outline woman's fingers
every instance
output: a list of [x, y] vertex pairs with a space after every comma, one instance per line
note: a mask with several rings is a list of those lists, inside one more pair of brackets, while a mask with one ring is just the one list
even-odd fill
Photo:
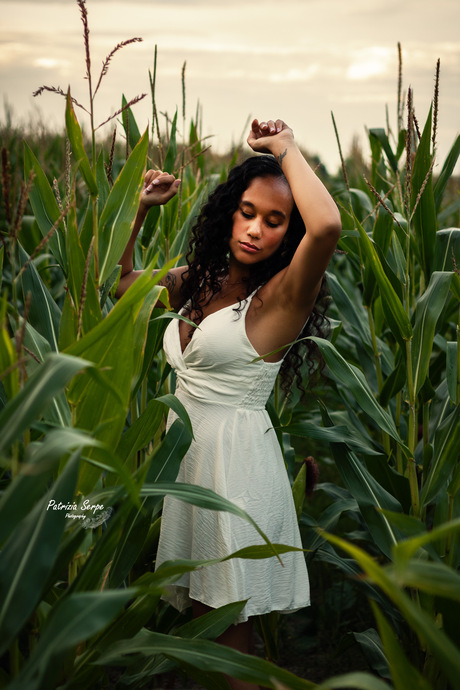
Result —
[[275, 120], [262, 121], [260, 122], [256, 119], [254, 119], [251, 128], [252, 132], [256, 138], [267, 136], [271, 136], [277, 134], [283, 130], [286, 126], [283, 120], [279, 119]]
[[145, 176], [144, 185], [144, 192], [147, 194], [151, 192], [154, 188], [160, 186], [165, 187], [169, 187], [178, 181], [176, 180], [175, 176], [165, 172], [159, 171], [148, 171]]

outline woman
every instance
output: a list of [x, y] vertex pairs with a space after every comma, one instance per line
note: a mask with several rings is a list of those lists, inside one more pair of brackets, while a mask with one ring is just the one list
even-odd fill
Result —
[[[161, 283], [168, 288], [171, 305], [197, 324], [196, 330], [183, 321], [172, 320], [165, 333], [164, 345], [167, 356], [177, 374], [177, 394], [191, 417], [195, 439], [183, 461], [178, 480], [210, 488], [237, 504], [253, 517], [272, 542], [302, 547], [289, 484], [277, 438], [264, 408], [288, 347], [302, 333], [318, 298], [324, 274], [341, 232], [340, 216], [334, 201], [306, 162], [295, 143], [292, 130], [281, 120], [263, 122], [253, 121], [247, 143], [255, 152], [272, 155], [251, 158], [232, 170], [227, 182], [217, 188], [205, 205], [194, 228], [187, 266], [170, 270]], [[238, 621], [219, 641], [247, 653], [250, 648], [252, 616], [275, 610], [287, 612], [309, 605], [309, 586], [303, 553], [296, 552], [283, 555], [284, 568], [275, 558], [260, 560], [231, 559], [185, 576], [167, 592], [170, 602], [180, 610], [191, 604], [195, 616], [232, 601], [248, 600]], [[174, 558], [207, 559], [221, 557], [261, 541], [253, 528], [231, 514], [201, 509], [166, 497], [157, 563]], [[122, 294], [141, 272], [133, 270], [132, 257], [135, 239], [150, 206], [167, 202], [177, 192], [179, 181], [167, 173], [148, 170], [132, 237], [122, 258], [122, 276], [117, 294]], [[256, 686], [229, 678], [232, 688], [248, 689]]]

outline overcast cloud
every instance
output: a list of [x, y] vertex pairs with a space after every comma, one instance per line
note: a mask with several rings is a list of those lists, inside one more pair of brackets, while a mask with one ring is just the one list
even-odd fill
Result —
[[[460, 47], [458, 36], [460, 5], [457, 0], [403, 0], [347, 0], [234, 0], [230, 3], [207, 0], [135, 0], [129, 4], [102, 0], [87, 0], [94, 79], [104, 58], [117, 42], [136, 36], [142, 37], [144, 42], [126, 47], [114, 57], [97, 99], [97, 120], [102, 121], [120, 105], [121, 92], [128, 98], [149, 90], [148, 70], [152, 68], [154, 48], [158, 44], [157, 96], [159, 108], [172, 113], [181, 103], [181, 68], [186, 60], [187, 110], [194, 114], [198, 99], [203, 109], [204, 135], [212, 134], [214, 147], [221, 152], [238, 139], [248, 116], [284, 118], [293, 128], [300, 143], [309, 151], [318, 153], [329, 168], [335, 170], [339, 160], [329, 112], [333, 110], [346, 151], [355, 133], [364, 139], [364, 127], [385, 126], [385, 105], [395, 125], [397, 69], [397, 41], [403, 45], [405, 87], [413, 86], [418, 120], [424, 121], [432, 97], [433, 79], [437, 57], [441, 57], [440, 157], [445, 156], [460, 126]], [[3, 99], [13, 106], [15, 116], [24, 120], [37, 106], [46, 121], [59, 127], [63, 121], [64, 101], [49, 92], [34, 100], [31, 93], [43, 84], [72, 88], [75, 97], [87, 104], [82, 27], [77, 3], [73, 0], [47, 1], [0, 1], [2, 24], [0, 32], [0, 87]], [[146, 126], [151, 115], [148, 102], [137, 105], [135, 112], [140, 125]]]

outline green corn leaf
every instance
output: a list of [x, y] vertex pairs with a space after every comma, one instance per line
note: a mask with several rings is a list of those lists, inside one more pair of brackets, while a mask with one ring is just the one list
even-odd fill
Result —
[[316, 686], [316, 690], [344, 690], [348, 688], [352, 690], [389, 690], [388, 684], [372, 675], [362, 672], [352, 672], [347, 674], [333, 677], [320, 685]]
[[460, 277], [455, 270], [460, 264], [460, 228], [449, 228], [438, 231], [436, 235], [436, 242], [434, 262], [434, 270], [447, 271], [455, 271], [452, 280], [451, 289], [456, 299], [460, 302]]
[[420, 498], [422, 505], [426, 505], [433, 501], [448, 480], [451, 474], [455, 470], [460, 454], [460, 406], [457, 406], [451, 414], [437, 427], [434, 438], [434, 452], [429, 472], [423, 487]]
[[[106, 628], [98, 635], [87, 641], [86, 648], [77, 658], [75, 664], [75, 672], [68, 685], [68, 690], [75, 690], [90, 686], [91, 683], [97, 682], [97, 667], [92, 664], [97, 659], [101, 652], [120, 640], [130, 638], [137, 634], [142, 635], [142, 627], [148, 623], [154, 613], [160, 598], [160, 592], [141, 594]], [[148, 587], [151, 573], [145, 573], [132, 586], [141, 588]], [[133, 672], [130, 679], [134, 682]], [[151, 680], [153, 674], [149, 676]]]
[[394, 336], [399, 340], [409, 340], [412, 336], [412, 328], [408, 317], [401, 302], [396, 293], [382, 266], [376, 250], [373, 244], [359, 221], [355, 218], [356, 225], [360, 236], [360, 241], [366, 260], [372, 269], [378, 284], [386, 317], [390, 328]]
[[[73, 207], [68, 213], [66, 241], [67, 239], [67, 250], [68, 254], [71, 258], [68, 269], [68, 279], [67, 284], [76, 309], [79, 310], [82, 296], [82, 288], [84, 280], [86, 263], [87, 258], [84, 254], [80, 243], [80, 239], [77, 226], [77, 220], [75, 210]], [[84, 291], [84, 306], [82, 316], [82, 329], [84, 333], [89, 331], [102, 320], [102, 314], [97, 291], [94, 280], [94, 273], [91, 260], [90, 265], [90, 269], [87, 273]]]
[[377, 605], [371, 601], [372, 608], [375, 616], [390, 668], [395, 690], [408, 690], [409, 687], [413, 690], [433, 690], [431, 685], [407, 659], [399, 643], [395, 634], [384, 617]]
[[[53, 191], [37, 159], [30, 148], [25, 141], [24, 146], [24, 159], [25, 175], [26, 180], [33, 171], [34, 175], [34, 183], [29, 194], [29, 200], [38, 226], [42, 237], [45, 237], [57, 221], [61, 213]], [[51, 252], [64, 271], [67, 269], [67, 263], [65, 245], [65, 237], [61, 223], [48, 242]]]
[[375, 455], [380, 455], [382, 451], [375, 449], [370, 439], [366, 439], [359, 435], [353, 427], [349, 427], [342, 425], [337, 425], [329, 427], [324, 427], [312, 422], [294, 420], [285, 426], [279, 426], [274, 429], [295, 436], [324, 441], [328, 443], [332, 443], [336, 442], [345, 444], [357, 452], [372, 456]]
[[12, 367], [9, 375], [3, 378], [2, 382], [8, 399], [11, 400], [19, 391], [19, 369], [16, 365], [18, 357], [14, 345], [6, 326], [6, 310], [7, 304], [5, 294], [0, 303], [0, 372], [3, 372]]
[[11, 690], [21, 690], [26, 687], [30, 690], [42, 690], [60, 685], [59, 679], [62, 673], [62, 659], [80, 643], [90, 638], [108, 625], [136, 593], [132, 588], [123, 590], [77, 593], [65, 598], [54, 606], [47, 620], [45, 628], [36, 647], [15, 681], [11, 686]]
[[98, 197], [98, 209], [102, 209], [106, 202], [110, 192], [110, 186], [107, 177], [104, 161], [104, 153], [102, 149], [101, 150], [97, 160], [96, 167], [96, 180], [99, 192]]
[[123, 127], [125, 131], [125, 134], [129, 142], [129, 146], [132, 151], [136, 146], [141, 138], [141, 134], [132, 111], [131, 107], [126, 108], [128, 102], [126, 98], [123, 93], [122, 98], [122, 108], [124, 109], [122, 113], [122, 117]]
[[[431, 595], [455, 601], [460, 602], [460, 575], [450, 567], [441, 562], [432, 562], [420, 559], [412, 559], [408, 561], [404, 561], [404, 566], [400, 566], [398, 562], [395, 563], [395, 575], [398, 579], [400, 586], [405, 587], [413, 588]], [[387, 572], [392, 572], [390, 567]], [[453, 534], [453, 530], [449, 533]]]
[[[93, 431], [96, 438], [112, 448], [116, 448], [123, 430], [130, 399], [132, 381], [134, 322], [138, 315], [146, 296], [153, 286], [150, 267], [135, 282], [103, 320], [77, 342], [70, 346], [66, 352], [75, 356], [81, 356], [97, 365], [93, 376], [84, 375], [73, 382], [68, 391], [68, 398], [75, 406], [75, 423], [78, 428]], [[85, 495], [91, 492], [100, 474], [100, 470], [87, 464], [82, 469], [79, 488]], [[97, 461], [99, 454], [96, 449], [88, 455]]]
[[[225, 605], [209, 612], [182, 625], [172, 630], [171, 634], [182, 638], [199, 639], [214, 639], [223, 633], [234, 621], [246, 604], [246, 600]], [[139, 673], [136, 674], [135, 679], [130, 673], [130, 681], [134, 682], [140, 675], [165, 673], [175, 667], [175, 663], [165, 658], [161, 655], [144, 661]], [[145, 632], [140, 631], [138, 638]]]
[[296, 477], [292, 486], [292, 491], [297, 518], [299, 521], [302, 511], [305, 497], [306, 485], [306, 465], [307, 464], [303, 463]]
[[17, 525], [33, 508], [39, 499], [43, 496], [50, 481], [50, 474], [63, 456], [78, 448], [82, 448], [98, 444], [95, 440], [76, 429], [66, 428], [51, 430], [40, 443], [30, 443], [19, 474], [8, 486], [2, 495], [0, 501], [0, 543], [10, 536]]
[[276, 688], [275, 680], [283, 683], [293, 690], [307, 690], [318, 687], [314, 683], [301, 679], [289, 672], [281, 669], [267, 661], [253, 656], [245, 655], [231, 648], [210, 641], [177, 637], [143, 630], [142, 638], [123, 641], [115, 645], [111, 651], [105, 654], [98, 660], [98, 664], [110, 664], [114, 658], [119, 659], [120, 655], [131, 654], [141, 654], [148, 656], [155, 654], [161, 654], [173, 659], [180, 664], [185, 664], [206, 672], [220, 672], [239, 679], [257, 684], [262, 684], [269, 688]]
[[104, 283], [110, 275], [123, 253], [131, 233], [133, 223], [136, 213], [145, 170], [148, 141], [148, 132], [147, 129], [128, 159], [116, 180], [103, 209], [99, 221], [99, 283]]
[[402, 511], [402, 507], [397, 500], [378, 483], [353, 453], [347, 450], [345, 446], [338, 444], [333, 444], [332, 449], [335, 460], [344, 484], [353, 496], [358, 504], [363, 518], [376, 545], [387, 557], [391, 556], [392, 550], [401, 537], [399, 530], [393, 526], [381, 510], [386, 509], [397, 511]]
[[436, 234], [436, 246], [434, 262], [434, 270], [441, 271], [453, 271], [455, 267], [454, 260], [458, 265], [460, 262], [460, 228], [450, 228], [439, 230]]
[[0, 655], [4, 652], [30, 616], [38, 602], [49, 573], [53, 565], [64, 529], [66, 517], [66, 510], [48, 510], [50, 501], [67, 504], [72, 502], [78, 474], [78, 462], [80, 453], [78, 450], [68, 462], [65, 470], [49, 491], [28, 515], [7, 542], [2, 550], [0, 568]]
[[180, 626], [173, 631], [174, 635], [186, 638], [214, 639], [223, 633], [236, 618], [242, 610], [247, 602], [243, 601], [235, 602], [222, 606]]
[[[61, 314], [60, 310], [43, 281], [40, 277], [33, 262], [30, 262], [27, 268], [20, 278], [24, 304], [26, 301], [26, 297], [29, 292], [31, 293], [31, 302], [28, 316], [28, 320], [33, 326], [48, 342], [53, 351], [59, 351], [58, 338]], [[19, 244], [19, 251], [21, 263], [23, 266], [29, 258], [27, 254]]]
[[362, 633], [353, 632], [352, 635], [358, 644], [370, 668], [379, 676], [391, 681], [390, 671], [388, 666], [388, 662], [385, 656], [382, 642], [377, 632], [374, 628], [370, 628]]
[[142, 246], [147, 249], [152, 239], [153, 234], [157, 228], [160, 219], [161, 213], [161, 206], [152, 206], [149, 210], [144, 221], [142, 232], [140, 239]]
[[432, 162], [431, 147], [432, 108], [429, 113], [415, 157], [412, 174], [412, 186], [411, 207], [414, 208], [423, 186], [425, 184], [424, 189], [414, 213], [413, 222], [417, 247], [420, 252], [422, 265], [425, 275], [426, 282], [428, 282], [433, 263], [437, 223], [432, 177], [432, 173], [429, 174], [427, 183], [426, 179]]
[[411, 558], [416, 554], [418, 550], [443, 539], [447, 536], [451, 536], [460, 531], [460, 517], [456, 519], [443, 523], [427, 532], [426, 531], [403, 541], [396, 546], [393, 555], [393, 560], [398, 569], [403, 570]]
[[443, 674], [451, 683], [453, 690], [460, 690], [460, 652], [450, 640], [425, 611], [421, 609], [417, 603], [412, 601], [398, 582], [397, 577], [393, 577], [382, 568], [372, 557], [356, 546], [330, 534], [324, 534], [325, 538], [351, 555], [360, 565], [369, 579], [383, 591], [399, 609], [424, 646], [425, 644], [436, 659]]
[[174, 256], [181, 256], [185, 254], [189, 242], [190, 232], [198, 217], [200, 211], [208, 196], [216, 186], [216, 181], [214, 177], [202, 183], [198, 189], [198, 195], [180, 229], [177, 233], [171, 245], [171, 254]]
[[177, 109], [171, 123], [171, 127], [169, 137], [169, 144], [164, 163], [163, 170], [168, 173], [173, 174], [175, 169], [175, 164], [177, 156], [177, 143], [176, 139], [177, 133]]
[[460, 403], [459, 396], [460, 373], [458, 370], [458, 348], [459, 346], [457, 342], [447, 342], [446, 361], [446, 374], [449, 396], [453, 403], [456, 404]]
[[393, 172], [396, 173], [398, 169], [398, 163], [396, 158], [393, 152], [385, 129], [381, 128], [374, 128], [369, 130], [369, 135], [370, 141], [373, 137], [378, 140], [382, 147], [385, 152], [388, 161]]
[[356, 299], [356, 295], [348, 293], [339, 282], [336, 276], [332, 273], [328, 271], [327, 276], [328, 289], [330, 289], [333, 300], [340, 314], [340, 318], [346, 323], [348, 323], [355, 334], [363, 343], [368, 351], [372, 353], [372, 342], [370, 333], [369, 322], [366, 312], [360, 301]]
[[141, 490], [140, 496], [172, 496], [188, 503], [212, 510], [229, 512], [237, 516], [250, 523], [256, 530], [262, 538], [272, 549], [272, 554], [279, 557], [274, 547], [263, 532], [256, 523], [246, 512], [224, 497], [220, 496], [211, 490], [199, 486], [182, 483], [158, 482], [154, 485], [144, 485]]
[[354, 397], [359, 406], [368, 414], [372, 416], [380, 428], [402, 445], [402, 443], [393, 420], [391, 416], [377, 402], [362, 373], [358, 368], [350, 364], [344, 359], [333, 345], [326, 340], [316, 337], [310, 337], [318, 346], [322, 353], [328, 367], [335, 378], [339, 380]]
[[460, 135], [458, 135], [448, 154], [443, 166], [440, 174], [434, 186], [434, 195], [436, 211], [438, 214], [441, 207], [444, 193], [449, 179], [451, 178], [460, 155]]
[[430, 364], [430, 358], [432, 350], [436, 324], [442, 311], [449, 292], [452, 277], [452, 273], [442, 272], [433, 272], [428, 287], [418, 301], [415, 312], [414, 334], [412, 344], [412, 359], [413, 377], [415, 393], [418, 394], [426, 379]]
[[[141, 551], [150, 527], [153, 512], [162, 497], [158, 496], [143, 497], [139, 507], [132, 509], [125, 523], [115, 554], [113, 555], [109, 578], [109, 587], [120, 586]], [[161, 444], [155, 451], [149, 463], [145, 481], [149, 483], [155, 483], [160, 481], [175, 482], [181, 461], [191, 443], [191, 435], [180, 420], [176, 420], [171, 426]]]
[[[25, 328], [24, 345], [35, 357], [31, 357], [25, 366], [29, 377], [37, 369], [38, 369], [45, 359], [51, 352], [51, 348], [48, 342], [30, 323], [26, 323]], [[64, 393], [64, 391], [53, 398], [51, 404], [43, 413], [43, 418], [55, 425], [62, 427], [71, 426], [71, 412]], [[19, 323], [24, 324], [21, 318]]]
[[67, 95], [66, 113], [65, 116], [67, 133], [75, 159], [79, 165], [80, 171], [87, 186], [89, 192], [92, 197], [98, 196], [98, 188], [97, 183], [84, 147], [82, 132], [74, 111], [69, 89]]
[[0, 427], [2, 431], [0, 439], [0, 452], [3, 452], [28, 429], [33, 422], [40, 417], [45, 409], [60, 392], [75, 374], [86, 368], [91, 367], [91, 363], [78, 358], [60, 354], [50, 354], [45, 361], [27, 381], [19, 394], [0, 412]]

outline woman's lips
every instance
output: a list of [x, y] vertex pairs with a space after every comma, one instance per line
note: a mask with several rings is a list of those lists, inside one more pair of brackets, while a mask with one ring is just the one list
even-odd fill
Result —
[[259, 251], [258, 247], [252, 244], [244, 242], [240, 242], [240, 245], [244, 251], [246, 251], [250, 253], [255, 253]]

